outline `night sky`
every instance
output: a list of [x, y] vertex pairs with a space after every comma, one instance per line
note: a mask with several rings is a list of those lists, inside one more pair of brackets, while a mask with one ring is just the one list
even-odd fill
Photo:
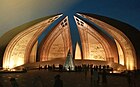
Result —
[[64, 15], [68, 15], [70, 17], [68, 18], [73, 18], [73, 15], [77, 12], [83, 12], [96, 14], [113, 18], [129, 24], [140, 30], [140, 0], [0, 0], [0, 36], [1, 36], [7, 31], [18, 26], [33, 20], [46, 16], [60, 13], [64, 13]]

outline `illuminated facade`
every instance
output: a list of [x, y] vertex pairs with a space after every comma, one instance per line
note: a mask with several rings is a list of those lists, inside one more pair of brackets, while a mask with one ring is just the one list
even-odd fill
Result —
[[106, 23], [95, 18], [90, 17], [85, 15], [81, 15], [83, 16], [88, 19], [89, 19], [103, 29], [113, 37], [116, 43], [117, 48], [118, 52], [119, 60], [119, 64], [126, 65], [124, 66], [128, 67], [126, 68], [131, 70], [135, 68], [133, 67], [136, 67], [136, 56], [134, 48], [131, 42], [126, 35], [121, 32], [121, 31], [114, 27]]
[[25, 30], [21, 32], [17, 35], [11, 40], [6, 48], [3, 59], [3, 68], [14, 68], [14, 67], [22, 65], [28, 63], [36, 62], [36, 58], [37, 42], [38, 36], [43, 32], [45, 28], [49, 26], [51, 23], [52, 22], [58, 18], [58, 17], [62, 15], [57, 15], [59, 16], [55, 16], [39, 23], [32, 26]]
[[[123, 30], [129, 27], [124, 24], [125, 27], [115, 27], [118, 26], [123, 26], [123, 24], [118, 25], [117, 22], [115, 26], [115, 24], [116, 20], [105, 17], [92, 14], [80, 13], [76, 14], [74, 18], [78, 31], [80, 39], [80, 46], [78, 40], [76, 44], [72, 43], [74, 38], [70, 37], [72, 36], [70, 28], [68, 16], [62, 18], [62, 15], [58, 15], [50, 17], [45, 20], [35, 24], [17, 34], [8, 44], [6, 47], [3, 57], [3, 68], [12, 68], [23, 65], [32, 63], [41, 62], [52, 62], [52, 64], [64, 64], [66, 60], [68, 51], [70, 50], [70, 52], [73, 58], [75, 65], [78, 64], [85, 64], [110, 65], [114, 68], [113, 64], [114, 65], [122, 66], [129, 70], [131, 70], [138, 69], [139, 61], [139, 45], [138, 47], [139, 41], [135, 44], [133, 40], [135, 39], [137, 40], [140, 35], [139, 31], [133, 29], [132, 31], [137, 31], [137, 36], [131, 38], [129, 34], [127, 34], [132, 32], [125, 33]], [[44, 38], [43, 37], [40, 43], [38, 40], [40, 35], [46, 30], [48, 26], [58, 19], [61, 19], [52, 29], [48, 31]], [[112, 22], [110, 21], [114, 21], [114, 23]]]

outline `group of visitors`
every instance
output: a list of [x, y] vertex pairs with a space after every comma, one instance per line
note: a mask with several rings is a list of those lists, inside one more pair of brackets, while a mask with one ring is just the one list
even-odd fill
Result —
[[94, 66], [94, 68], [91, 68], [91, 80], [93, 80], [93, 85], [96, 87], [100, 84], [98, 83], [104, 84], [102, 85], [107, 85], [107, 75], [108, 71], [107, 67], [109, 68], [109, 66], [106, 67], [106, 66], [101, 66], [97, 67], [99, 66]]
[[[78, 72], [85, 71], [91, 71], [91, 69], [95, 69], [96, 68], [98, 72], [102, 72], [105, 68], [106, 72], [112, 72], [113, 74], [113, 68], [108, 65], [105, 66], [104, 64], [104, 66], [100, 65], [99, 66], [91, 64], [90, 65], [88, 64], [83, 64], [81, 65], [75, 65], [74, 70], [74, 71]], [[39, 70], [43, 69], [54, 70], [65, 71], [65, 69], [63, 65], [61, 64], [58, 65], [60, 66], [56, 66], [55, 64], [51, 65], [45, 65], [43, 66], [39, 65]], [[71, 67], [69, 67], [69, 71], [71, 71]]]
[[56, 68], [55, 64], [51, 65], [40, 66], [40, 64], [38, 69], [40, 70], [44, 69], [53, 70], [58, 70], [62, 71], [63, 69], [63, 65], [59, 64], [58, 68], [57, 66]]
[[[90, 65], [90, 67], [88, 65], [84, 65], [77, 67], [77, 71], [79, 69], [81, 69], [79, 70], [85, 72], [85, 77], [87, 73], [87, 71], [90, 71], [91, 75], [90, 73], [91, 77], [91, 82], [93, 86], [94, 87], [98, 87], [98, 85], [103, 84], [101, 85], [105, 85], [105, 87], [107, 87], [107, 78], [108, 70], [109, 66], [99, 66], [101, 65], [97, 66], [98, 65], [91, 67]], [[127, 76], [128, 86], [131, 87], [135, 87], [135, 85], [134, 81], [131, 81], [135, 78], [133, 73], [130, 71], [128, 71], [126, 75]], [[35, 77], [34, 78], [33, 83], [34, 87], [47, 87], [43, 85], [43, 81], [40, 79], [43, 79], [39, 76]], [[59, 78], [61, 77], [59, 74], [55, 76], [54, 79], [54, 87], [63, 87], [63, 81]], [[19, 86], [15, 78], [11, 78], [10, 80], [12, 87], [19, 87]], [[58, 67], [62, 67], [61, 65]], [[53, 67], [55, 67], [54, 65]], [[1, 87], [1, 83], [0, 86]]]

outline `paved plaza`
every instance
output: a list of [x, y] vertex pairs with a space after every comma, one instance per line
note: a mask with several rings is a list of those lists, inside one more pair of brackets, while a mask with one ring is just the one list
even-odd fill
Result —
[[[54, 77], [58, 74], [60, 75], [62, 80], [63, 80], [63, 87], [95, 87], [93, 81], [93, 76], [91, 79], [91, 75], [88, 71], [86, 75], [85, 72], [66, 72], [54, 71], [50, 71], [43, 69], [41, 70], [30, 70], [24, 73], [0, 73], [0, 81], [1, 87], [12, 87], [10, 81], [11, 78], [15, 78], [19, 86], [20, 87], [36, 87], [35, 84], [39, 85], [37, 86], [40, 87], [53, 87], [54, 83]], [[108, 74], [107, 77], [107, 82], [108, 83], [104, 84], [100, 81], [97, 87], [129, 87], [127, 77], [122, 75], [116, 74]], [[130, 87], [140, 87], [140, 75], [138, 74], [137, 73], [133, 80], [132, 84], [134, 85]], [[100, 76], [101, 78], [101, 75]]]

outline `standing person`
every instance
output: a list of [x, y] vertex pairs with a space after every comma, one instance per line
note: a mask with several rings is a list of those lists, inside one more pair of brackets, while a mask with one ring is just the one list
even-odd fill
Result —
[[85, 75], [85, 79], [86, 81], [88, 71], [88, 67], [85, 65], [84, 69]]
[[42, 80], [40, 76], [38, 76], [34, 78], [33, 82], [33, 86], [36, 87], [44, 87]]
[[107, 79], [106, 74], [107, 74], [105, 69], [104, 68], [102, 75], [102, 81], [103, 83], [107, 83]]
[[108, 87], [107, 84], [107, 74], [106, 69], [103, 69], [102, 75], [102, 79], [103, 87]]
[[97, 69], [93, 69], [93, 81], [94, 87], [97, 87], [98, 83], [98, 76], [99, 78], [98, 74], [99, 76]]
[[63, 82], [60, 78], [60, 75], [59, 74], [55, 76], [55, 80], [54, 87], [63, 87]]
[[131, 77], [130, 79], [131, 76], [129, 70], [127, 74], [127, 79], [129, 87], [131, 87]]
[[127, 77], [129, 87], [136, 87], [135, 84], [135, 74], [133, 72], [129, 71], [128, 70]]
[[12, 87], [19, 87], [17, 82], [15, 78], [11, 78], [10, 80]]

